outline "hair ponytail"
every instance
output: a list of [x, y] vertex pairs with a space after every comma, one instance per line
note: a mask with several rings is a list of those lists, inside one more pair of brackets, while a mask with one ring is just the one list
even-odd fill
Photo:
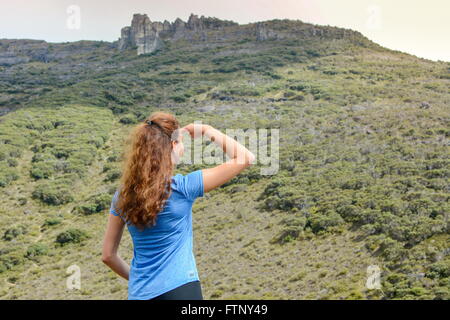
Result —
[[126, 145], [125, 160], [123, 163], [123, 173], [121, 179], [119, 198], [117, 202], [116, 207], [128, 223], [141, 227], [144, 227], [150, 224], [154, 225], [156, 222], [156, 216], [162, 209], [171, 192], [171, 180], [173, 172], [172, 155], [172, 136], [179, 127], [179, 123], [173, 115], [161, 112], [153, 113], [153, 114], [143, 122], [137, 125], [132, 131]]

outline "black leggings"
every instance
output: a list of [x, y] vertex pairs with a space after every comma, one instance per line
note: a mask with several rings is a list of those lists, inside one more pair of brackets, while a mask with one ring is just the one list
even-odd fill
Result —
[[196, 280], [198, 281], [193, 281], [180, 286], [149, 300], [203, 300], [202, 292], [201, 288], [200, 281]]

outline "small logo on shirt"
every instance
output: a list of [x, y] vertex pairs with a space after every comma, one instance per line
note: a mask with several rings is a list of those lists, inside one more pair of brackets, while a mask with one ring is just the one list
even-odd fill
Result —
[[195, 275], [195, 271], [191, 270], [189, 271], [188, 272], [188, 277], [193, 278]]

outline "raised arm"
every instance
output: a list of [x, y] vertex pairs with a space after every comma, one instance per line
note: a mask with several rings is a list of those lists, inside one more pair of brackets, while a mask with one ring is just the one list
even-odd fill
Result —
[[201, 135], [208, 137], [213, 142], [219, 146], [230, 158], [228, 161], [215, 167], [202, 170], [204, 188], [204, 192], [207, 192], [222, 185], [233, 178], [246, 168], [250, 166], [255, 160], [255, 156], [246, 148], [241, 144], [235, 140], [209, 125], [190, 124], [182, 128], [190, 133], [191, 136], [195, 138]]

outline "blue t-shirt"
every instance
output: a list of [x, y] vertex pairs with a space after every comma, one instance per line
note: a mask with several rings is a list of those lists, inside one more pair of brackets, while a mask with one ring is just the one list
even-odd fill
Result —
[[[198, 170], [185, 175], [178, 174], [172, 177], [172, 192], [163, 209], [156, 217], [156, 224], [140, 230], [135, 226], [127, 224], [133, 243], [133, 258], [131, 262], [128, 286], [128, 300], [145, 300], [155, 297], [191, 281], [199, 280], [195, 259], [193, 253], [192, 206], [196, 198], [203, 196], [204, 191], [202, 171]], [[119, 193], [118, 189], [113, 198], [110, 211], [113, 215], [118, 216], [115, 205]]]

